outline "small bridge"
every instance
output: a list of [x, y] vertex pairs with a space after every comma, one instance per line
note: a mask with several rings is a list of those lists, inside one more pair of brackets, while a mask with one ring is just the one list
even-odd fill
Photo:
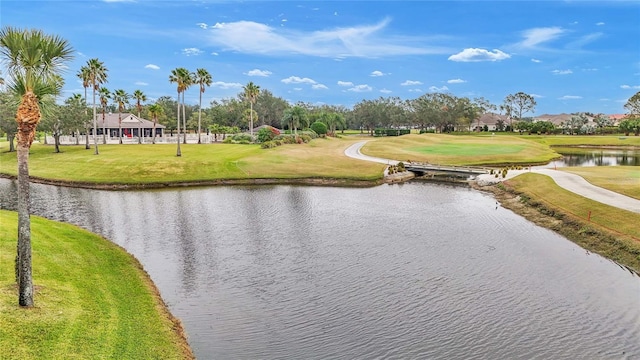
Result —
[[404, 164], [406, 170], [422, 175], [429, 174], [448, 174], [456, 176], [475, 176], [489, 173], [489, 169], [477, 167], [453, 166], [446, 166], [434, 164], [414, 162], [408, 162]]

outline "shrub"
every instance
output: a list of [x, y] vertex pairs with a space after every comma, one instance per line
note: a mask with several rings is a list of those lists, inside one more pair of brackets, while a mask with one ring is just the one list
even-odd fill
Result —
[[278, 146], [276, 142], [274, 141], [266, 141], [261, 143], [261, 148], [265, 149], [277, 147]]
[[321, 136], [323, 136], [327, 134], [327, 125], [322, 122], [318, 121], [315, 121], [311, 126], [310, 128], [318, 135]]
[[310, 135], [306, 134], [302, 134], [299, 138], [305, 143], [309, 143], [312, 139], [312, 137]]
[[266, 126], [258, 131], [257, 138], [257, 142], [262, 143], [264, 142], [273, 140], [276, 136], [280, 135], [280, 131], [277, 129], [270, 126]]
[[318, 134], [314, 131], [310, 129], [305, 129], [305, 130], [300, 132], [299, 134], [302, 135], [306, 135], [310, 136], [311, 139], [315, 139], [318, 138]]
[[397, 165], [398, 170], [401, 172], [407, 171], [406, 170], [405, 166], [403, 162], [399, 162]]

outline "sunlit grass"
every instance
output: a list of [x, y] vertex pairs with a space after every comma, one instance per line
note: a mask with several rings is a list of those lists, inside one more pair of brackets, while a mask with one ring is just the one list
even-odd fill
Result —
[[472, 136], [459, 136], [444, 134], [425, 134], [417, 135], [413, 134], [396, 137], [389, 137], [379, 138], [366, 144], [361, 151], [367, 155], [398, 160], [406, 160], [455, 165], [485, 165], [508, 164], [524, 164], [545, 163], [560, 156], [547, 146], [513, 136], [493, 136], [489, 134]]
[[640, 199], [640, 167], [636, 166], [601, 166], [599, 167], [576, 167], [558, 168], [560, 170], [576, 174], [581, 176], [594, 185], [609, 189], [616, 192], [635, 198]]
[[0, 359], [183, 359], [190, 351], [187, 344], [173, 329], [174, 325], [150, 280], [137, 261], [123, 250], [107, 240], [72, 225], [46, 220], [32, 215], [33, 274], [35, 287], [35, 308], [23, 309], [18, 306], [17, 291], [14, 273], [17, 235], [17, 212], [0, 211]]
[[[94, 155], [93, 150], [87, 150], [82, 146], [62, 146], [62, 153], [54, 154], [52, 146], [37, 144], [32, 145], [29, 163], [31, 176], [56, 180], [95, 183], [120, 184], [137, 184], [203, 181], [226, 179], [232, 180], [262, 178], [329, 178], [355, 180], [374, 180], [381, 179], [384, 165], [348, 158], [343, 153], [346, 148], [358, 139], [317, 139], [308, 144], [286, 145], [271, 149], [261, 149], [259, 145], [219, 144], [182, 144], [182, 157], [176, 157], [176, 145], [161, 144], [123, 145], [99, 145], [100, 155]], [[0, 172], [14, 176], [17, 172], [16, 153], [1, 152], [0, 157]]]

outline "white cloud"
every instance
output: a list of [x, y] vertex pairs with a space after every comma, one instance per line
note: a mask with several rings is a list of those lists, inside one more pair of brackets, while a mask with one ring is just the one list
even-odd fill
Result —
[[605, 23], [603, 22], [599, 22], [594, 25], [601, 26], [605, 25]]
[[357, 92], [367, 92], [372, 91], [372, 87], [371, 87], [368, 85], [357, 85], [353, 87], [346, 90], [348, 91]]
[[534, 98], [543, 98], [544, 96], [537, 94], [531, 93], [533, 94], [529, 94]]
[[254, 69], [246, 73], [246, 75], [250, 76], [254, 76], [267, 77], [273, 73], [271, 72], [266, 70]]
[[236, 52], [254, 54], [263, 54], [279, 56], [290, 54], [299, 54], [331, 58], [364, 57], [372, 58], [377, 57], [411, 55], [442, 54], [450, 51], [444, 47], [426, 44], [426, 39], [407, 35], [394, 36], [385, 32], [390, 22], [389, 18], [374, 24], [310, 31], [293, 30], [286, 27], [274, 27], [261, 23], [249, 21], [241, 21], [226, 23], [217, 23], [209, 27], [208, 40], [210, 45]]
[[596, 68], [583, 68], [582, 71], [592, 72], [597, 71], [599, 70]]
[[469, 62], [492, 61], [498, 61], [510, 58], [511, 56], [497, 49], [494, 49], [493, 52], [485, 49], [475, 48], [466, 48], [461, 52], [450, 56], [448, 60], [459, 62]]
[[220, 55], [216, 52], [212, 52], [211, 55], [216, 56]]
[[429, 91], [434, 92], [444, 92], [449, 90], [447, 86], [443, 86], [439, 88], [435, 86], [431, 86], [430, 88], [429, 86]]
[[182, 54], [188, 56], [196, 56], [202, 54], [203, 51], [197, 48], [191, 47], [193, 48], [186, 48], [182, 50]]
[[196, 25], [200, 27], [201, 28], [206, 30], [208, 27], [209, 26], [205, 23], [197, 23]]
[[385, 88], [382, 88], [384, 89], [378, 90], [382, 93], [387, 94], [392, 93], [392, 91]]
[[407, 80], [399, 85], [403, 86], [407, 86], [422, 85], [423, 83], [419, 81], [418, 81]]
[[413, 88], [415, 89], [410, 89], [407, 91], [411, 92], [422, 93], [422, 90], [419, 88]]
[[460, 79], [459, 78], [457, 79], [451, 79], [447, 81], [447, 83], [452, 84], [466, 83], [468, 81]]
[[86, 57], [86, 55], [85, 54], [81, 52], [77, 52], [78, 55], [82, 57]]
[[523, 31], [522, 34], [525, 39], [517, 44], [521, 47], [527, 48], [531, 48], [535, 47], [540, 44], [551, 41], [559, 37], [567, 31], [559, 27], [544, 27], [542, 28], [534, 28]]
[[144, 67], [147, 69], [158, 70], [161, 68], [157, 65], [153, 64], [148, 64]]
[[535, 63], [539, 63], [543, 62], [541, 60], [532, 58], [531, 61]]
[[353, 82], [343, 81], [339, 81], [336, 83], [340, 86], [346, 87], [353, 86], [354, 84]]
[[573, 71], [569, 69], [563, 70], [556, 70], [558, 69], [551, 71], [554, 75], [565, 75], [572, 74], [573, 72]]
[[309, 78], [302, 78], [295, 76], [291, 76], [291, 77], [284, 79], [280, 81], [286, 84], [298, 84], [302, 83], [311, 84], [316, 84], [316, 81], [313, 80]]
[[640, 89], [640, 85], [632, 86], [628, 85], [624, 84], [626, 85], [621, 85], [620, 88], [625, 89]]
[[239, 83], [231, 83], [223, 82], [217, 81], [219, 82], [215, 82], [211, 85], [214, 87], [222, 89], [236, 89], [243, 88], [243, 85]]
[[313, 86], [312, 84], [312, 89], [318, 90], [321, 89], [328, 89], [328, 87], [322, 84], [314, 84]]
[[148, 86], [149, 84], [145, 82], [137, 81], [139, 82], [135, 82], [135, 85], [142, 86]]
[[386, 75], [382, 72], [377, 70], [375, 71], [374, 71], [369, 75], [372, 77], [378, 77]]
[[566, 95], [559, 98], [557, 99], [562, 100], [573, 100], [582, 99], [582, 96]]

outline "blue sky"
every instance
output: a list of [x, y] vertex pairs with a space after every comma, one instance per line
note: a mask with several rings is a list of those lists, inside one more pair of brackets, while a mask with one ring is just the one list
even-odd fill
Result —
[[[1, 0], [0, 5], [0, 24], [26, 28], [38, 28], [69, 40], [77, 53], [66, 74], [65, 96], [84, 91], [75, 74], [90, 58], [99, 58], [109, 70], [107, 88], [131, 92], [140, 88], [151, 100], [165, 95], [176, 97], [176, 86], [168, 82], [170, 71], [176, 67], [205, 68], [213, 75], [214, 84], [204, 93], [203, 106], [215, 99], [234, 97], [250, 81], [290, 102], [352, 106], [362, 100], [391, 96], [413, 99], [430, 92], [448, 92], [456, 96], [483, 97], [500, 105], [506, 95], [520, 91], [533, 95], [538, 103], [535, 114], [586, 111], [609, 114], [625, 112], [623, 105], [640, 87], [640, 1], [344, 1], [146, 1], [64, 1]], [[198, 104], [198, 89], [193, 87], [186, 91], [187, 103]]]

